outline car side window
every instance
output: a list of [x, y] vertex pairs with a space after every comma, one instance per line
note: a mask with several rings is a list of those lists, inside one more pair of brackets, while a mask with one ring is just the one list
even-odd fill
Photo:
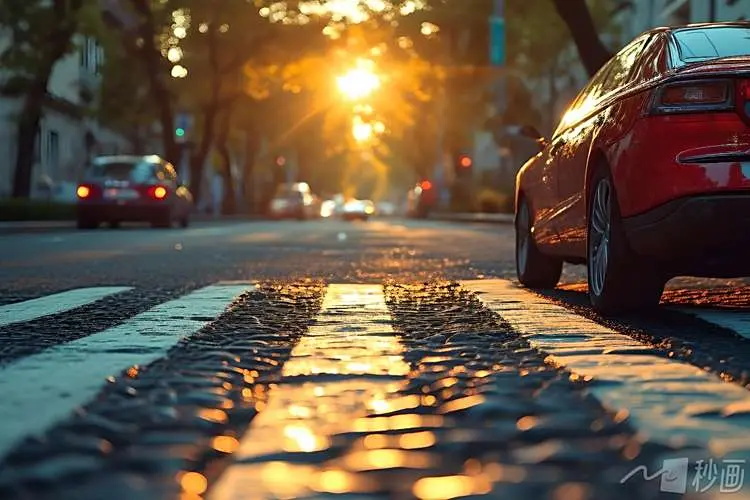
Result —
[[657, 35], [652, 38], [639, 57], [634, 69], [631, 81], [637, 85], [648, 82], [659, 77], [666, 68], [666, 56], [665, 43], [666, 37], [663, 35]]
[[611, 68], [612, 60], [601, 68], [579, 94], [568, 109], [562, 119], [557, 129], [553, 135], [553, 139], [557, 137], [571, 125], [575, 123], [592, 109], [603, 95], [603, 85]]
[[640, 59], [639, 57], [652, 36], [644, 36], [636, 40], [627, 46], [622, 50], [612, 59], [610, 70], [603, 85], [603, 94], [607, 95], [619, 90], [632, 81], [633, 71]]

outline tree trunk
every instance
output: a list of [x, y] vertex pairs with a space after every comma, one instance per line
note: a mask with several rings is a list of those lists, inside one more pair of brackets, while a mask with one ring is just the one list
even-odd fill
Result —
[[191, 190], [197, 205], [202, 199], [204, 168], [206, 160], [214, 143], [215, 127], [215, 119], [219, 109], [214, 105], [209, 105], [204, 110], [202, 132], [198, 146], [193, 152], [190, 158], [190, 174]]
[[68, 2], [60, 0], [55, 0], [51, 6], [58, 23], [49, 35], [46, 48], [50, 51], [42, 55], [43, 59], [38, 72], [34, 77], [24, 96], [21, 114], [17, 129], [17, 143], [16, 160], [12, 193], [13, 197], [28, 198], [31, 193], [31, 186], [34, 157], [34, 150], [48, 85], [54, 65], [67, 53], [71, 40], [78, 27], [77, 16], [82, 7], [82, 1], [78, 0]]
[[242, 196], [246, 208], [251, 211], [255, 205], [255, 193], [253, 187], [253, 178], [255, 163], [260, 147], [260, 139], [257, 131], [254, 127], [246, 130], [244, 162], [242, 172], [241, 186], [242, 190]]
[[160, 50], [155, 44], [157, 37], [154, 17], [148, 0], [131, 0], [132, 4], [137, 12], [141, 15], [142, 21], [138, 29], [141, 39], [145, 42], [140, 51], [148, 77], [152, 100], [158, 111], [159, 119], [162, 130], [162, 145], [166, 160], [174, 164], [179, 164], [180, 156], [180, 149], [174, 137], [174, 116], [172, 106], [172, 96], [163, 79], [165, 70]]
[[232, 165], [230, 149], [228, 144], [232, 112], [232, 107], [230, 106], [223, 111], [220, 128], [216, 140], [216, 145], [222, 162], [221, 171], [224, 195], [222, 206], [222, 213], [226, 215], [236, 213], [236, 188], [232, 172]]
[[196, 204], [200, 203], [202, 194], [204, 167], [206, 159], [214, 143], [216, 117], [220, 111], [220, 98], [222, 87], [222, 76], [218, 58], [218, 51], [215, 26], [211, 24], [208, 31], [207, 39], [208, 57], [211, 70], [211, 94], [208, 102], [204, 107], [202, 132], [198, 147], [190, 157], [190, 170], [191, 188]]
[[43, 103], [50, 74], [46, 76], [38, 79], [31, 87], [25, 97], [17, 130], [17, 150], [12, 195], [13, 197], [26, 198], [30, 197], [33, 166], [35, 153], [35, 145], [42, 113]]
[[599, 37], [591, 13], [585, 0], [553, 0], [558, 13], [569, 29], [582, 62], [588, 74], [592, 76], [611, 58], [611, 54]]

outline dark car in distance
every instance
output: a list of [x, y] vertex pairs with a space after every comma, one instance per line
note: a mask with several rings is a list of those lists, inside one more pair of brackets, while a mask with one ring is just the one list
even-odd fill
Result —
[[104, 221], [116, 228], [122, 222], [128, 221], [139, 222], [150, 222], [153, 227], [170, 227], [176, 222], [182, 227], [187, 227], [193, 207], [193, 198], [188, 188], [181, 183], [173, 165], [156, 155], [147, 156], [107, 156], [97, 157], [85, 171], [82, 181], [77, 188], [77, 226], [82, 229], [95, 229]]

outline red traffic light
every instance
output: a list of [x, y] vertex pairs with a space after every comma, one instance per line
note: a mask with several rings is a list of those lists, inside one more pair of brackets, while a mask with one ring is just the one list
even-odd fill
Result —
[[276, 163], [276, 165], [281, 166], [285, 165], [286, 161], [286, 158], [282, 156], [278, 156], [275, 161]]
[[471, 157], [467, 155], [462, 155], [459, 159], [459, 163], [460, 167], [465, 168], [469, 168], [471, 167], [473, 162], [472, 161]]
[[432, 188], [432, 184], [430, 181], [426, 180], [420, 184], [421, 189], [427, 191], [425, 190], [429, 190]]

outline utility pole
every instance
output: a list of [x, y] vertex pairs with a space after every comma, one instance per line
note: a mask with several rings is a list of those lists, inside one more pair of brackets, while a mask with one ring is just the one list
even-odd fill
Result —
[[716, 22], [716, 11], [717, 9], [716, 0], [709, 0], [709, 22]]

